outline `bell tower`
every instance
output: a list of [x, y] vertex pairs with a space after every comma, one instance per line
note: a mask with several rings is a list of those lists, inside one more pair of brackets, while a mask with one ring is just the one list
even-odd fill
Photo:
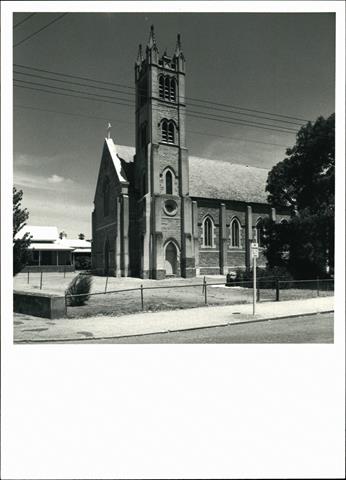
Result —
[[185, 59], [182, 51], [180, 35], [177, 36], [177, 42], [173, 56], [169, 56], [166, 51], [160, 56], [152, 26], [144, 55], [141, 44], [135, 65], [136, 104], [136, 149], [134, 178], [138, 201], [138, 258], [140, 275], [144, 278], [161, 278], [172, 275], [188, 277], [195, 276], [195, 265], [192, 247], [192, 208], [189, 193], [188, 151], [186, 147], [185, 125], [186, 121], [185, 86]]

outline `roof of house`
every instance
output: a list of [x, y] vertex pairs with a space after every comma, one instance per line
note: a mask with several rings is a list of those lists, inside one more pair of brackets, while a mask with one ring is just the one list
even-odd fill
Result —
[[61, 244], [57, 242], [54, 242], [50, 243], [31, 243], [28, 247], [29, 250], [40, 250], [59, 251], [73, 251], [73, 248], [66, 245], [61, 245]]
[[91, 248], [91, 242], [86, 240], [76, 239], [72, 239], [64, 238], [58, 241], [60, 245], [65, 245], [68, 247], [74, 248], [83, 249]]
[[59, 239], [58, 228], [54, 226], [38, 226], [26, 225], [19, 231], [15, 237], [16, 239], [21, 238], [27, 233], [28, 233], [33, 237], [31, 241], [38, 242], [48, 241], [53, 242]]
[[[191, 197], [209, 198], [227, 200], [231, 200], [258, 203], [267, 203], [267, 196], [265, 189], [268, 173], [267, 169], [233, 163], [223, 160], [202, 158], [194, 156], [189, 156], [189, 193]], [[135, 147], [117, 145], [118, 158], [127, 163], [131, 163], [135, 154]]]

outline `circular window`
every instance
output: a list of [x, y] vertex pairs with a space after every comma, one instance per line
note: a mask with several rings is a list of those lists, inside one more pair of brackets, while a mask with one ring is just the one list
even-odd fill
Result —
[[170, 199], [164, 202], [164, 207], [163, 207], [166, 214], [170, 216], [174, 216], [177, 212], [178, 207], [176, 202], [174, 200]]

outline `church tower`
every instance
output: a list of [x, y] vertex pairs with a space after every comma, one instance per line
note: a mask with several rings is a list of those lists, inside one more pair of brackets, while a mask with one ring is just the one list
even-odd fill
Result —
[[195, 276], [195, 262], [193, 252], [192, 223], [192, 204], [189, 195], [189, 178], [188, 151], [186, 147], [185, 123], [186, 117], [185, 92], [185, 59], [182, 52], [180, 35], [178, 35], [175, 51], [172, 57], [168, 56], [166, 51], [160, 56], [153, 27], [151, 27], [149, 40], [144, 53], [140, 44], [135, 68], [136, 100], [136, 150], [134, 170], [134, 178], [137, 201], [137, 233], [136, 246], [137, 270], [141, 277], [160, 279], [172, 275], [187, 277]]

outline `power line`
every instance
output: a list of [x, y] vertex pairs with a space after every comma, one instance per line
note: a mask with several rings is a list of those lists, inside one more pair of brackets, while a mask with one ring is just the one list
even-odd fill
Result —
[[20, 45], [26, 41], [27, 40], [33, 37], [50, 26], [51, 25], [56, 22], [68, 14], [66, 13], [64, 13], [54, 19], [50, 22], [42, 27], [38, 30], [29, 35], [14, 45], [13, 47], [16, 47]]
[[[239, 141], [243, 141], [253, 143], [267, 145], [288, 148], [290, 147], [287, 145], [280, 144], [262, 141], [249, 139], [250, 138], [232, 137], [226, 136], [209, 133], [191, 130], [188, 129], [187, 132], [189, 134], [207, 136], [227, 139]], [[89, 116], [91, 115], [78, 114], [70, 112], [66, 112], [58, 111], [50, 109], [46, 109], [24, 105], [15, 104], [13, 108], [19, 108], [33, 110], [58, 114], [69, 116], [100, 120], [108, 121], [110, 120], [109, 116], [107, 117]], [[127, 122], [123, 120], [117, 120], [116, 123], [122, 123], [132, 125], [134, 126], [134, 122]]]
[[14, 29], [21, 25], [35, 15], [36, 15], [36, 13], [32, 13], [30, 14], [26, 17], [20, 21], [16, 23], [13, 27], [13, 29]]
[[[293, 133], [296, 133], [296, 131], [288, 128], [288, 127], [269, 124], [265, 123], [254, 122], [248, 123], [251, 121], [236, 118], [219, 115], [215, 115], [210, 113], [198, 112], [191, 110], [187, 114], [192, 113], [196, 115], [201, 115], [201, 118], [206, 118], [206, 116], [212, 117], [216, 119], [220, 118], [224, 120], [230, 120], [234, 121], [239, 122], [239, 125], [258, 126], [266, 127], [270, 127], [276, 131], [281, 131]], [[114, 97], [110, 95], [100, 95], [95, 93], [83, 92], [83, 91], [49, 85], [43, 83], [26, 81], [26, 80], [15, 79], [15, 81], [31, 85], [47, 88], [75, 93], [101, 98], [124, 101], [124, 98]], [[133, 101], [131, 105], [134, 105]]]
[[[14, 71], [14, 74], [27, 76], [31, 77], [38, 78], [50, 81], [63, 83], [80, 86], [87, 88], [92, 88], [101, 90], [110, 91], [124, 95], [135, 96], [135, 93], [131, 93], [125, 92], [107, 87], [102, 87], [94, 85], [89, 85], [74, 81], [57, 79], [50, 77], [29, 73], [24, 72]], [[234, 110], [229, 110], [221, 108], [208, 106], [200, 105], [193, 103], [189, 103], [189, 106], [191, 106], [204, 109], [208, 109], [212, 108], [213, 110], [220, 111], [228, 113], [234, 113], [240, 115], [261, 119], [274, 121], [284, 123], [300, 126], [302, 125], [296, 122], [292, 122], [287, 120], [278, 119], [274, 119], [260, 115], [238, 112]], [[241, 121], [244, 119], [238, 119]]]
[[13, 66], [28, 69], [35, 71], [38, 71], [44, 73], [53, 74], [58, 76], [62, 76], [70, 78], [75, 78], [81, 80], [85, 80], [103, 84], [117, 86], [132, 90], [135, 90], [135, 87], [128, 86], [122, 84], [94, 79], [90, 77], [79, 76], [75, 75], [58, 72], [51, 71], [34, 67], [14, 63]]
[[[84, 95], [88, 95], [88, 97], [78, 96], [59, 92], [55, 92], [39, 89], [32, 87], [26, 87], [22, 85], [14, 85], [18, 87], [40, 91], [46, 93], [56, 94], [85, 99], [128, 106], [134, 107], [134, 103], [125, 103], [113, 102], [109, 100], [103, 100], [106, 99], [119, 100], [123, 102], [125, 99], [104, 95], [92, 94], [87, 92], [83, 92], [76, 90], [42, 84], [20, 80], [14, 80], [20, 82], [42, 87], [55, 89]], [[239, 119], [234, 119], [230, 117], [218, 116], [211, 114], [206, 114], [200, 115], [201, 112], [196, 112], [192, 111], [190, 115], [189, 111], [187, 115], [195, 118], [199, 118], [209, 120], [220, 121], [218, 122], [233, 124], [269, 130], [281, 133], [296, 133], [296, 131], [273, 125], [258, 123], [254, 122], [248, 123]]]
[[[98, 80], [90, 77], [80, 76], [59, 72], [56, 72], [20, 64], [14, 64], [14, 66], [26, 69], [32, 70], [64, 77], [75, 78], [81, 80], [91, 81], [97, 83], [116, 86], [132, 90], [135, 90], [135, 87], [131, 87], [127, 85], [111, 82]], [[242, 110], [250, 112], [261, 113], [268, 115], [297, 120], [305, 122], [310, 121], [308, 120], [297, 117], [279, 114], [276, 113], [258, 110], [232, 105], [216, 102], [208, 100], [200, 99], [192, 97], [186, 97], [186, 99], [191, 100], [198, 102], [203, 103], [214, 105]], [[272, 119], [270, 120], [277, 121], [276, 119]]]

